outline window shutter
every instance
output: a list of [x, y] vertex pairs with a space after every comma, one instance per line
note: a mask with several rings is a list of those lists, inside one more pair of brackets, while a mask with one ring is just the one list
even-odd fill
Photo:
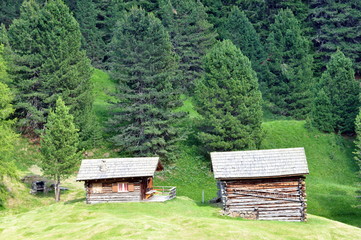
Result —
[[130, 192], [134, 192], [134, 183], [129, 183], [128, 186], [128, 191]]
[[117, 183], [112, 183], [112, 192], [118, 192], [118, 187]]

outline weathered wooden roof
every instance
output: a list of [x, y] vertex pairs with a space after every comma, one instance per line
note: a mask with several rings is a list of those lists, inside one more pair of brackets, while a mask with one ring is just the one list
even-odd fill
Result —
[[136, 158], [119, 158], [97, 159], [83, 159], [77, 177], [77, 181], [85, 180], [100, 179], [118, 178], [131, 177], [137, 177], [154, 176], [154, 172], [155, 172], [159, 163], [159, 157], [140, 157]]
[[244, 151], [222, 152], [212, 152], [211, 157], [213, 168], [215, 179], [248, 179], [261, 178], [274, 177], [289, 176], [304, 175], [309, 173], [305, 152], [303, 148], [288, 148], [286, 149], [256, 150]]

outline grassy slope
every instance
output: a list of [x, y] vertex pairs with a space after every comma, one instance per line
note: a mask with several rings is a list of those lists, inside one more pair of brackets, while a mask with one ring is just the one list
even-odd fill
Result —
[[108, 111], [110, 104], [110, 102], [114, 102], [115, 98], [111, 95], [116, 92], [115, 91], [116, 87], [116, 83], [111, 80], [108, 74], [100, 70], [94, 68], [94, 72], [91, 80], [93, 84], [94, 88], [95, 101], [94, 102], [94, 110], [100, 121], [100, 122], [104, 123], [107, 120], [108, 116]]
[[[265, 149], [295, 147], [305, 147], [311, 174], [307, 178], [307, 189], [309, 213], [331, 218], [340, 221], [357, 226], [361, 226], [361, 210], [353, 207], [358, 204], [355, 196], [355, 192], [358, 188], [357, 167], [353, 159], [352, 152], [353, 146], [352, 141], [343, 138], [334, 134], [326, 134], [318, 132], [311, 132], [304, 128], [304, 121], [294, 121], [287, 118], [273, 115], [266, 111], [265, 114], [265, 121], [263, 125], [266, 132], [266, 136], [261, 148]], [[156, 184], [173, 185], [178, 187], [178, 194], [186, 196], [200, 203], [202, 196], [203, 189], [205, 193], [205, 200], [208, 201], [214, 197], [216, 192], [216, 186], [213, 175], [210, 171], [210, 162], [206, 159], [198, 152], [197, 147], [193, 141], [189, 141], [181, 145], [177, 162], [168, 168], [156, 178]], [[110, 80], [108, 75], [96, 69], [93, 80], [96, 88], [97, 99], [96, 104], [99, 116], [107, 116], [105, 108], [109, 105], [105, 102], [113, 99], [108, 97], [106, 93], [114, 92], [115, 83]], [[199, 117], [198, 113], [194, 109], [191, 98], [182, 97], [184, 104], [179, 110], [189, 113], [188, 127], [192, 127], [193, 120]]]
[[165, 203], [133, 203], [86, 205], [80, 202], [74, 203], [62, 203], [40, 208], [15, 216], [10, 216], [0, 219], [0, 239], [83, 239], [174, 239], [291, 239], [357, 239], [361, 234], [361, 229], [319, 217], [311, 216], [308, 223], [293, 223], [262, 221], [250, 221], [219, 216], [218, 209], [207, 206], [200, 207], [186, 197], [179, 198]]
[[311, 132], [305, 129], [303, 121], [282, 120], [278, 121], [265, 122], [263, 125], [267, 133], [266, 138], [263, 142], [262, 148], [266, 149], [275, 148], [304, 147], [306, 152], [309, 166], [310, 174], [307, 178], [306, 182], [308, 201], [308, 212], [314, 214], [327, 217], [333, 219], [357, 226], [361, 226], [361, 209], [353, 207], [358, 204], [355, 191], [358, 189], [357, 167], [352, 155], [353, 147], [352, 141], [333, 134], [326, 134], [318, 132]]
[[[85, 205], [83, 201], [84, 191], [81, 183], [75, 183], [73, 179], [68, 180], [63, 186], [70, 187], [70, 191], [63, 195], [63, 203], [51, 204], [52, 196], [29, 196], [26, 188], [13, 185], [14, 199], [9, 200], [11, 209], [0, 214], [0, 239], [137, 239], [141, 238], [152, 239], [170, 239], [181, 236], [185, 239], [347, 239], [356, 239], [361, 234], [360, 229], [311, 215], [309, 223], [295, 223], [248, 221], [218, 216], [219, 209], [201, 203], [202, 190], [205, 190], [205, 201], [214, 197], [216, 192], [215, 181], [210, 170], [210, 163], [198, 151], [194, 141], [191, 140], [180, 146], [177, 162], [169, 166], [156, 177], [155, 184], [173, 185], [177, 186], [178, 196], [186, 196], [191, 199], [181, 197], [168, 203], [140, 203]], [[268, 132], [261, 148], [305, 147], [311, 173], [307, 179], [309, 213], [319, 215], [360, 226], [361, 212], [351, 206], [357, 204], [353, 194], [357, 188], [356, 167], [352, 159], [352, 142], [335, 135], [306, 131], [303, 121], [277, 120], [268, 114], [267, 119], [273, 120], [264, 123], [264, 129]], [[108, 101], [112, 99], [104, 92], [113, 92], [114, 86], [106, 74], [96, 70], [93, 78], [96, 88], [97, 98], [95, 108], [102, 123], [106, 120]], [[191, 99], [184, 99], [183, 111], [190, 112], [190, 118], [187, 124], [191, 125], [197, 114], [193, 108]], [[24, 156], [19, 157], [19, 168], [24, 169], [29, 163], [21, 164], [28, 154], [26, 149]], [[104, 149], [113, 155], [117, 153]], [[31, 158], [26, 160], [32, 162]]]

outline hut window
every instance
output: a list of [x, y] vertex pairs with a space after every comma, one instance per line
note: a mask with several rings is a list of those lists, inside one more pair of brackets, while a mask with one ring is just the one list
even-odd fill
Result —
[[118, 185], [118, 192], [128, 192], [128, 183], [124, 182], [119, 182]]
[[102, 183], [93, 183], [92, 186], [92, 193], [102, 193]]

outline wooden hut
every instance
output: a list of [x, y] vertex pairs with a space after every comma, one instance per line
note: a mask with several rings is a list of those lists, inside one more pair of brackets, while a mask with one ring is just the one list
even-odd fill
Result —
[[223, 152], [215, 152], [211, 153], [212, 164], [215, 177], [218, 181], [219, 190], [225, 213], [232, 216], [238, 216], [249, 219], [291, 221], [306, 221], [306, 198], [305, 175], [309, 173], [304, 148], [290, 148], [286, 149], [259, 150], [245, 151]]
[[77, 181], [85, 181], [86, 197], [86, 203], [117, 202], [159, 201], [164, 201], [174, 198], [176, 194], [176, 187], [153, 187], [153, 177], [156, 170], [163, 170], [158, 157], [140, 157], [138, 158], [120, 158], [98, 159], [83, 159], [77, 177]]

